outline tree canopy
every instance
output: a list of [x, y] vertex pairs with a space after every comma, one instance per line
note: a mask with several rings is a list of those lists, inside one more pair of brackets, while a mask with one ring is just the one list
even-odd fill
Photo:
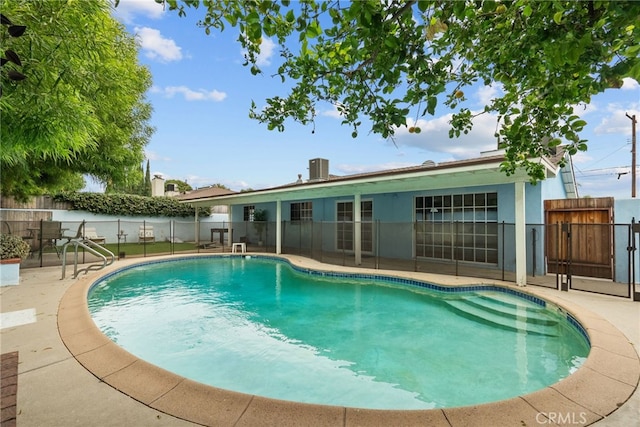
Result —
[[37, 1], [17, 0], [0, 0], [0, 10], [11, 22], [27, 27], [22, 37], [7, 37], [6, 27], [2, 26], [2, 52], [13, 51], [21, 58], [20, 72], [26, 77], [20, 81], [11, 80], [9, 73], [17, 65], [3, 61], [1, 77], [2, 93], [0, 104], [2, 147], [0, 158], [2, 194], [21, 198], [46, 192], [82, 189], [82, 175], [88, 175], [108, 186], [117, 186], [126, 183], [130, 174], [137, 174], [144, 157], [144, 148], [154, 130], [148, 125], [152, 106], [144, 99], [151, 82], [150, 72], [138, 63], [136, 41], [111, 15], [109, 0], [80, 1], [62, 0]]
[[180, 193], [184, 193], [188, 191], [192, 191], [193, 189], [191, 185], [184, 181], [176, 179], [170, 179], [165, 182], [165, 191], [166, 189], [166, 184], [175, 184], [179, 190], [176, 190]]
[[[535, 158], [551, 154], [559, 144], [565, 144], [569, 153], [587, 150], [587, 143], [579, 134], [587, 123], [574, 113], [574, 107], [590, 102], [592, 96], [610, 88], [619, 88], [625, 76], [640, 81], [640, 1], [535, 1], [531, 0], [495, 1], [389, 0], [328, 1], [304, 0], [299, 2], [260, 0], [243, 1], [155, 0], [184, 15], [191, 8], [205, 7], [205, 12], [200, 24], [207, 33], [231, 26], [239, 29], [239, 42], [246, 51], [246, 64], [254, 75], [262, 72], [257, 61], [264, 36], [279, 42], [281, 61], [275, 75], [293, 84], [288, 95], [268, 98], [265, 106], [253, 104], [249, 115], [272, 128], [283, 132], [287, 118], [307, 125], [314, 122], [318, 105], [325, 102], [335, 105], [343, 118], [343, 124], [353, 127], [354, 138], [361, 130], [363, 118], [372, 124], [370, 131], [391, 139], [400, 126], [419, 134], [418, 118], [445, 108], [452, 112], [450, 138], [470, 131], [475, 116], [492, 113], [498, 119], [495, 135], [498, 146], [505, 149], [506, 155], [503, 170], [509, 175], [519, 167], [525, 167], [533, 181], [543, 178], [543, 167]], [[492, 85], [500, 92], [478, 112], [465, 107], [465, 91], [474, 84]]]

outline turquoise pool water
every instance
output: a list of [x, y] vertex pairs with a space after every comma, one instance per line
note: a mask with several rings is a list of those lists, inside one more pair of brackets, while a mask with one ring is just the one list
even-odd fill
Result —
[[96, 283], [89, 294], [89, 309], [97, 326], [116, 343], [144, 360], [188, 378], [217, 387], [267, 397], [313, 403], [377, 409], [424, 409], [485, 403], [529, 393], [559, 381], [580, 367], [590, 350], [587, 340], [578, 327], [568, 322], [566, 314], [534, 298], [525, 299], [493, 288], [451, 293], [405, 283], [394, 283], [377, 278], [323, 277], [294, 269], [287, 262], [253, 257], [207, 257], [143, 264], [111, 275]]

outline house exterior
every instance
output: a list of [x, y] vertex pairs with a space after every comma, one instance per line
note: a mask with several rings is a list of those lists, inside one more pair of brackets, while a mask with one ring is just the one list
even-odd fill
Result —
[[255, 211], [266, 211], [271, 229], [266, 238], [278, 253], [303, 241], [327, 251], [347, 253], [359, 265], [363, 256], [372, 255], [400, 259], [431, 258], [447, 262], [455, 261], [481, 264], [516, 272], [516, 283], [524, 286], [527, 273], [544, 274], [544, 263], [533, 264], [533, 258], [544, 259], [544, 244], [537, 245], [537, 254], [527, 253], [529, 235], [526, 224], [544, 224], [544, 200], [578, 197], [570, 157], [563, 169], [558, 166], [559, 157], [537, 159], [545, 168], [546, 179], [533, 186], [524, 170], [508, 176], [499, 169], [505, 155], [499, 152], [488, 152], [478, 158], [437, 164], [429, 160], [420, 166], [337, 177], [328, 174], [328, 159], [314, 159], [309, 162], [310, 179], [276, 187], [254, 191], [194, 198], [187, 195], [180, 200], [199, 206], [229, 205], [230, 221], [229, 228], [233, 241], [255, 238], [255, 232], [246, 224], [252, 222]]

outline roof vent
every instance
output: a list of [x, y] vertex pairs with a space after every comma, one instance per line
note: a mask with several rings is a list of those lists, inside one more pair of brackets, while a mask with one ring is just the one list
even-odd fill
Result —
[[434, 167], [438, 164], [432, 160], [427, 160], [422, 163], [422, 166], [427, 167]]

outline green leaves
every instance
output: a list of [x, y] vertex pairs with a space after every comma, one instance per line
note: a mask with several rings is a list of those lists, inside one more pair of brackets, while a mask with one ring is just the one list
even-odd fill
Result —
[[317, 21], [313, 21], [306, 26], [306, 32], [305, 34], [308, 39], [315, 38], [316, 38], [322, 34], [322, 30], [318, 22]]
[[143, 159], [144, 148], [153, 130], [147, 125], [152, 109], [143, 97], [151, 82], [149, 71], [138, 64], [136, 42], [111, 15], [108, 2], [104, 0], [85, 2], [24, 2], [7, 0], [2, 3], [3, 13], [26, 25], [28, 29], [21, 38], [2, 38], [2, 51], [20, 52], [22, 71], [28, 78], [17, 84], [11, 84], [12, 74], [2, 73], [3, 96], [0, 100], [0, 116], [2, 131], [2, 149], [0, 153], [0, 167], [2, 171], [1, 192], [22, 198], [40, 193], [83, 188], [82, 175], [87, 174], [104, 183], [124, 182]]
[[[193, 217], [196, 209], [189, 205], [172, 198], [162, 197], [148, 197], [135, 195], [119, 194], [86, 193], [72, 192], [67, 192], [65, 193], [59, 193], [53, 196], [54, 200], [71, 203], [73, 210], [81, 210], [97, 214], [123, 216], [137, 215], [151, 217]], [[208, 216], [210, 213], [210, 209], [201, 209], [199, 211], [199, 216]]]

